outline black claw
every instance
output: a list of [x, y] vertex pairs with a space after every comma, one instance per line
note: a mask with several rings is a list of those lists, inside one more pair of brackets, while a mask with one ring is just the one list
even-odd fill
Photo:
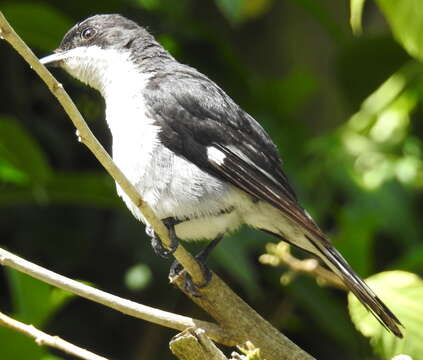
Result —
[[223, 236], [220, 236], [215, 239], [205, 248], [196, 255], [195, 258], [197, 262], [201, 269], [204, 281], [200, 284], [195, 284], [193, 281], [191, 275], [184, 271], [182, 266], [179, 262], [175, 261], [170, 268], [169, 277], [171, 281], [177, 277], [183, 275], [184, 277], [184, 288], [186, 292], [195, 297], [200, 297], [198, 290], [207, 286], [210, 282], [212, 277], [212, 273], [206, 264], [207, 258], [211, 251], [219, 242]]
[[195, 297], [199, 297], [200, 295], [198, 290], [207, 286], [211, 280], [212, 276], [212, 273], [206, 264], [205, 264], [200, 260], [196, 257], [197, 262], [201, 268], [202, 274], [204, 281], [200, 284], [196, 284], [194, 283], [190, 274], [186, 272], [180, 263], [176, 261], [174, 261], [170, 269], [169, 276], [171, 283], [177, 276], [184, 276], [183, 280], [184, 282], [184, 290], [189, 294]]
[[151, 239], [151, 245], [156, 255], [163, 258], [167, 258], [177, 249], [168, 249], [164, 247], [162, 242], [160, 238], [155, 234], [154, 235]]
[[179, 241], [176, 235], [174, 226], [179, 222], [174, 219], [169, 218], [162, 221], [166, 226], [168, 228], [171, 242], [170, 248], [166, 248], [161, 240], [150, 226], [146, 226], [146, 233], [151, 239], [151, 244], [155, 254], [163, 258], [167, 258], [171, 256], [176, 250], [179, 244]]

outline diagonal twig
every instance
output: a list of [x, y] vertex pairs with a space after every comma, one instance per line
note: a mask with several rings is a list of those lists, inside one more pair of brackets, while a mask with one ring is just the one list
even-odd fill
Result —
[[218, 342], [228, 342], [228, 336], [222, 328], [212, 323], [195, 319], [161, 310], [137, 303], [111, 294], [58, 274], [28, 261], [0, 248], [0, 264], [4, 266], [8, 266], [49, 284], [68, 291], [121, 312], [127, 315], [148, 321], [166, 327], [182, 331], [191, 327], [200, 327], [204, 329], [209, 337]]
[[108, 360], [107, 358], [97, 355], [85, 349], [79, 347], [71, 343], [56, 336], [52, 336], [38, 329], [31, 325], [26, 324], [16, 320], [0, 312], [0, 325], [8, 327], [25, 335], [34, 339], [37, 344], [41, 346], [46, 345], [63, 351], [84, 360]]

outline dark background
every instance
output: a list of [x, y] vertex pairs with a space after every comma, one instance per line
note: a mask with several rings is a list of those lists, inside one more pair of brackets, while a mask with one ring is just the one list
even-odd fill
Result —
[[[387, 269], [401, 269], [418, 273], [422, 271], [423, 246], [420, 241], [423, 179], [421, 157], [421, 65], [410, 58], [393, 39], [388, 26], [375, 4], [368, 2], [364, 15], [364, 35], [354, 37], [349, 25], [349, 5], [346, 1], [268, 0], [240, 1], [151, 0], [51, 1], [40, 2], [0, 1], [0, 8], [17, 31], [39, 57], [52, 53], [69, 27], [88, 16], [99, 13], [120, 13], [147, 27], [174, 56], [208, 75], [264, 126], [276, 143], [284, 160], [284, 167], [304, 205], [360, 275], [364, 277]], [[47, 88], [9, 45], [0, 42], [0, 241], [2, 246], [27, 259], [69, 277], [86, 281], [104, 290], [157, 308], [201, 318], [207, 317], [166, 280], [170, 261], [159, 259], [153, 254], [142, 224], [136, 222], [115, 194], [114, 184], [89, 151], [77, 141], [72, 124]], [[262, 315], [304, 349], [320, 359], [376, 359], [366, 338], [356, 331], [349, 317], [345, 293], [328, 287], [320, 287], [313, 279], [296, 275], [288, 285], [281, 285], [280, 276], [288, 270], [260, 264], [257, 258], [265, 252], [265, 243], [275, 240], [259, 232], [243, 229], [225, 239], [210, 259], [211, 267]], [[9, 270], [0, 271], [0, 308], [20, 319], [112, 359], [172, 359], [167, 343], [175, 332], [127, 316], [80, 298], [73, 298]], [[102, 143], [110, 150], [110, 135], [104, 120], [104, 104], [99, 94], [77, 82], [61, 70], [53, 69], [54, 73], [63, 84]], [[19, 335], [0, 329], [0, 359], [50, 359], [69, 356], [37, 347]], [[403, 89], [397, 97], [389, 84], [382, 89], [382, 98], [369, 97], [394, 74], [403, 78]], [[189, 249], [197, 250], [199, 246], [188, 244]]]

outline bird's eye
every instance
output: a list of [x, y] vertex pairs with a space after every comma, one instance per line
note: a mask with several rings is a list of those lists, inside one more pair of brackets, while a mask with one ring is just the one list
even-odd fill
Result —
[[91, 39], [95, 36], [96, 32], [97, 31], [93, 28], [85, 28], [81, 33], [81, 37], [86, 40], [90, 40]]

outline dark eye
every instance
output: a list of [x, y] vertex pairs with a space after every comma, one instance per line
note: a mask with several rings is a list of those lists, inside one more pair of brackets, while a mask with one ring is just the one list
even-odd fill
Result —
[[95, 36], [96, 32], [97, 31], [93, 28], [85, 28], [81, 33], [81, 37], [86, 40], [90, 40], [91, 39]]

